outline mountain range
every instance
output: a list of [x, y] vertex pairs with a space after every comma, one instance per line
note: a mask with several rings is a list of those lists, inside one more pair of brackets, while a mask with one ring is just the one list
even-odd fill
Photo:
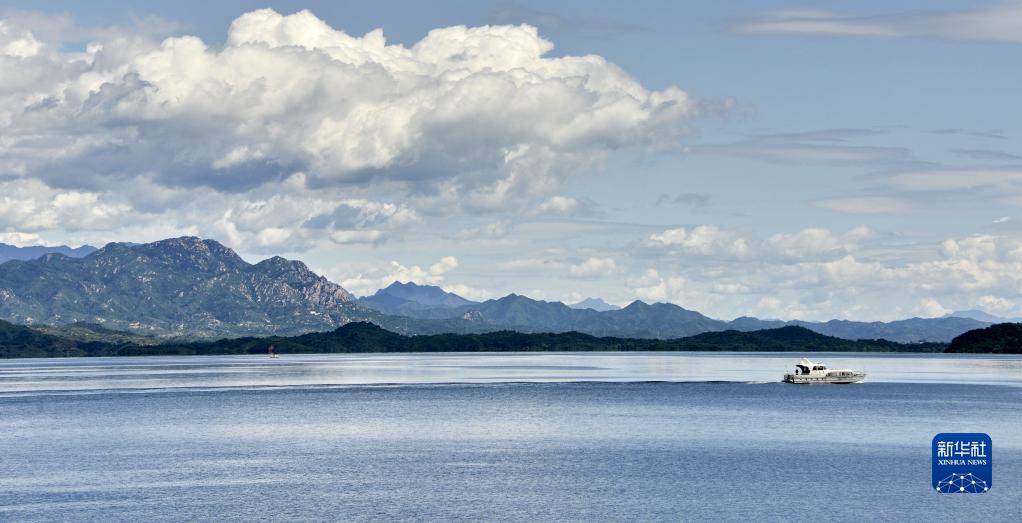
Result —
[[620, 309], [593, 298], [571, 305], [534, 299], [515, 294], [476, 303], [436, 286], [396, 282], [368, 297], [356, 298], [340, 286], [311, 271], [303, 262], [274, 257], [250, 265], [232, 250], [212, 240], [184, 237], [143, 244], [111, 243], [81, 258], [51, 251], [31, 260], [12, 260], [0, 264], [0, 319], [22, 324], [41, 325], [97, 324], [105, 328], [164, 338], [212, 338], [230, 336], [290, 335], [334, 329], [351, 321], [369, 321], [400, 334], [480, 333], [504, 329], [528, 333], [573, 331], [603, 337], [671, 339], [731, 330], [748, 332], [796, 325], [824, 335], [847, 339], [883, 339], [906, 343], [927, 341], [946, 342], [967, 331], [988, 326], [992, 323], [971, 317], [915, 318], [891, 322], [860, 322], [841, 320], [818, 322], [762, 320], [748, 316], [725, 322], [673, 304], [636, 301]]
[[[825, 322], [762, 320], [751, 317], [741, 317], [731, 321], [712, 319], [700, 313], [667, 303], [647, 304], [641, 301], [635, 301], [623, 308], [600, 311], [590, 307], [537, 300], [515, 294], [482, 302], [471, 302], [435, 286], [413, 284], [414, 294], [406, 291], [408, 285], [395, 283], [368, 298], [361, 299], [360, 303], [385, 313], [407, 316], [421, 320], [463, 320], [474, 325], [475, 329], [460, 325], [458, 332], [505, 328], [525, 332], [556, 332], [577, 331], [593, 335], [644, 338], [678, 338], [706, 332], [731, 330], [752, 331], [790, 326], [800, 326], [821, 334], [847, 339], [884, 339], [905, 343], [913, 343], [929, 341], [946, 342], [967, 331], [994, 323], [968, 317], [950, 316], [942, 318], [913, 318], [888, 322], [861, 322], [845, 320], [832, 320]], [[416, 296], [430, 296], [429, 301], [416, 302]]]
[[50, 253], [54, 253], [61, 254], [65, 256], [78, 258], [86, 256], [97, 250], [97, 248], [89, 245], [85, 245], [75, 248], [69, 247], [65, 245], [55, 246], [32, 246], [20, 247], [4, 243], [0, 243], [0, 263], [10, 260], [29, 260], [38, 258], [43, 255]]
[[[359, 300], [361, 304], [387, 314], [407, 316], [425, 322], [440, 320], [462, 320], [457, 332], [473, 332], [506, 329], [522, 332], [562, 332], [575, 331], [597, 336], [612, 336], [634, 338], [677, 338], [709, 331], [725, 330], [728, 324], [672, 304], [660, 303], [652, 304], [636, 301], [624, 308], [599, 311], [589, 308], [574, 308], [563, 303], [537, 300], [513, 293], [498, 299], [474, 303], [435, 286], [395, 283], [370, 296]], [[421, 296], [424, 301], [417, 301]]]

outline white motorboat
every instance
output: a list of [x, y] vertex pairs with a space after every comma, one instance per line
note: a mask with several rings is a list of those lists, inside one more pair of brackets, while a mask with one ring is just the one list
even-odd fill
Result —
[[783, 382], [797, 384], [805, 384], [824, 383], [841, 384], [860, 383], [864, 381], [866, 375], [864, 372], [847, 369], [829, 369], [822, 363], [815, 363], [803, 357], [795, 366], [795, 373], [789, 373], [784, 375]]

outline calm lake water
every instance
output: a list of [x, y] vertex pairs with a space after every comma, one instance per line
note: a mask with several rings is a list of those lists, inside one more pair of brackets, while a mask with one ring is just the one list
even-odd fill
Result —
[[[524, 354], [358, 355], [115, 358], [0, 361], [0, 521], [51, 520], [131, 521], [262, 520], [644, 520], [743, 519], [770, 520], [1022, 520], [1022, 357], [823, 354], [817, 357], [832, 367], [849, 367], [868, 371], [867, 384], [840, 386], [796, 386], [777, 383], [799, 354], [532, 353]], [[938, 495], [930, 489], [930, 441], [937, 432], [987, 432], [993, 439], [994, 479], [990, 492], [976, 495]]]

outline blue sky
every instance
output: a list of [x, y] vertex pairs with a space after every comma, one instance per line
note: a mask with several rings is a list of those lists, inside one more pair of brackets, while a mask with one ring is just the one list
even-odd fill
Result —
[[477, 299], [517, 292], [549, 300], [668, 301], [718, 317], [889, 319], [975, 308], [1008, 316], [1022, 314], [1022, 235], [1017, 224], [1022, 201], [1021, 4], [1017, 2], [898, 2], [782, 2], [708, 3], [473, 2], [275, 3], [223, 2], [147, 4], [124, 2], [17, 2], [0, 11], [0, 118], [10, 131], [0, 142], [0, 241], [23, 244], [146, 241], [184, 234], [215, 238], [254, 260], [277, 253], [300, 259], [359, 295], [397, 279], [433, 283]]

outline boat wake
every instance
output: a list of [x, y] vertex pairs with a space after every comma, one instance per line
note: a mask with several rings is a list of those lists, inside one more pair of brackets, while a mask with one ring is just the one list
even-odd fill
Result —
[[759, 385], [780, 383], [767, 381], [719, 380], [570, 380], [561, 381], [543, 380], [511, 380], [507, 381], [463, 381], [410, 383], [412, 382], [320, 384], [244, 385], [159, 387], [74, 389], [28, 390], [0, 392], [0, 399], [42, 396], [92, 396], [126, 394], [207, 393], [250, 391], [256, 392], [279, 391], [317, 391], [390, 388], [490, 387], [518, 386], [587, 385]]

